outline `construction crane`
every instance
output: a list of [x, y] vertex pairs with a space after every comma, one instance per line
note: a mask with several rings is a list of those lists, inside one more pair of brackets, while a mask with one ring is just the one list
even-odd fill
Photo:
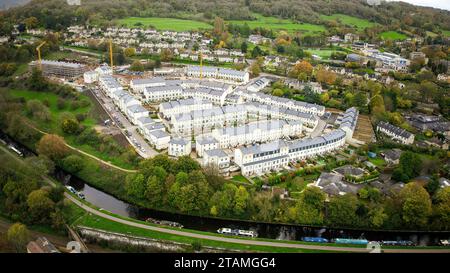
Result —
[[202, 80], [203, 76], [202, 72], [203, 64], [202, 62], [203, 60], [202, 52], [200, 50], [200, 80]]
[[36, 50], [38, 54], [38, 58], [39, 66], [40, 70], [42, 70], [42, 65], [41, 52], [40, 50], [43, 45], [47, 43], [45, 41], [43, 42], [39, 45], [37, 46]]
[[111, 70], [113, 73], [113, 52], [112, 39], [110, 39], [109, 42], [109, 50], [110, 60]]

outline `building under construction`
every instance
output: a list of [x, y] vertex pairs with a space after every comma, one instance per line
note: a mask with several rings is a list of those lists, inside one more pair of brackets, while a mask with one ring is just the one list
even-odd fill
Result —
[[86, 66], [82, 64], [57, 61], [43, 60], [41, 62], [37, 61], [32, 61], [30, 64], [30, 68], [36, 67], [41, 69], [44, 76], [57, 76], [69, 78], [72, 78], [80, 76], [87, 70]]

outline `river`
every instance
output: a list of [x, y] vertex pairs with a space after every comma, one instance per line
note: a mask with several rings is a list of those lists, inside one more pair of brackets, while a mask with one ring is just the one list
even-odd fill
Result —
[[[299, 240], [305, 236], [322, 237], [327, 239], [340, 238], [363, 238], [370, 241], [393, 240], [410, 240], [421, 246], [437, 245], [441, 239], [450, 239], [450, 231], [439, 232], [425, 231], [379, 231], [356, 229], [339, 229], [323, 227], [314, 227], [295, 225], [260, 223], [219, 219], [206, 217], [192, 216], [182, 214], [172, 213], [142, 208], [125, 202], [89, 185], [75, 176], [69, 174], [58, 168], [53, 176], [64, 185], [69, 185], [85, 195], [87, 201], [96, 206], [119, 215], [136, 219], [144, 220], [150, 217], [155, 219], [172, 221], [180, 223], [186, 228], [194, 230], [213, 232], [214, 234], [220, 227], [229, 227], [256, 231], [260, 237], [265, 238], [284, 240]], [[19, 149], [26, 156], [30, 156], [34, 154], [23, 146], [16, 142], [0, 131], [0, 138]]]

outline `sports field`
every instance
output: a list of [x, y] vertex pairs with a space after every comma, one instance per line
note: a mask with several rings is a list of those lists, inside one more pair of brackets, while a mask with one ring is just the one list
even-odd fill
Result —
[[118, 25], [125, 25], [128, 27], [136, 27], [138, 26], [153, 27], [158, 30], [184, 31], [196, 30], [203, 29], [209, 29], [213, 27], [206, 23], [199, 21], [189, 20], [170, 18], [144, 17], [129, 17], [122, 19], [118, 20]]
[[320, 18], [324, 20], [331, 21], [336, 20], [334, 21], [339, 21], [344, 24], [352, 26], [356, 28], [360, 31], [364, 30], [366, 28], [375, 26], [378, 24], [369, 21], [365, 19], [361, 19], [356, 17], [340, 14], [334, 14], [330, 16], [325, 15], [321, 15]]
[[253, 14], [257, 20], [236, 20], [226, 21], [229, 23], [241, 25], [247, 23], [251, 29], [259, 27], [270, 29], [277, 31], [284, 30], [290, 33], [299, 32], [306, 34], [315, 34], [320, 33], [325, 31], [325, 27], [321, 25], [310, 24], [306, 23], [297, 23], [287, 19], [281, 19], [274, 17], [269, 17], [263, 16], [259, 14]]
[[394, 31], [388, 31], [380, 34], [380, 37], [384, 40], [404, 40], [408, 38], [408, 36], [404, 34]]

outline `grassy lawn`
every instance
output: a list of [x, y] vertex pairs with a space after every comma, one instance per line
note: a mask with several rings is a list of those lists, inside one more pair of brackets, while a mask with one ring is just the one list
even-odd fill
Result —
[[257, 20], [236, 20], [226, 21], [229, 23], [240, 25], [247, 23], [250, 28], [252, 29], [260, 27], [270, 29], [277, 31], [284, 30], [290, 33], [301, 32], [305, 34], [317, 34], [325, 31], [326, 30], [323, 25], [319, 25], [304, 23], [297, 23], [291, 20], [287, 19], [282, 19], [274, 17], [269, 17], [263, 16], [259, 14], [252, 14]]
[[361, 19], [356, 17], [340, 14], [334, 14], [330, 16], [322, 15], [319, 17], [324, 20], [331, 21], [336, 20], [334, 21], [339, 21], [344, 24], [347, 25], [354, 27], [359, 31], [363, 31], [366, 28], [375, 26], [378, 24], [369, 21], [365, 19]]
[[172, 18], [141, 17], [130, 17], [118, 20], [118, 25], [124, 25], [128, 27], [135, 27], [140, 23], [146, 27], [153, 27], [158, 30], [186, 31], [204, 29], [211, 29], [212, 27], [211, 25], [203, 22], [191, 20], [178, 19]]
[[388, 31], [380, 34], [380, 37], [385, 40], [402, 40], [400, 41], [407, 39], [408, 37], [407, 35], [394, 31]]
[[316, 55], [322, 58], [323, 59], [330, 59], [331, 55], [335, 52], [340, 52], [345, 53], [347, 52], [337, 50], [325, 49], [308, 49], [304, 50], [306, 51], [313, 55]]
[[[59, 124], [59, 120], [62, 113], [67, 112], [74, 115], [79, 114], [86, 114], [87, 118], [80, 123], [87, 128], [91, 128], [97, 124], [97, 121], [93, 113], [91, 113], [92, 107], [92, 101], [88, 107], [81, 107], [74, 110], [68, 104], [64, 109], [59, 109], [57, 106], [58, 95], [50, 92], [38, 92], [27, 90], [19, 90], [15, 89], [10, 91], [11, 94], [16, 97], [21, 97], [28, 101], [34, 99], [42, 101], [42, 102], [47, 101], [49, 104], [49, 109], [51, 116], [51, 122], [45, 122], [33, 120], [37, 127], [46, 132], [53, 133], [63, 136], [68, 144], [86, 152], [120, 167], [130, 169], [134, 169], [133, 165], [126, 162], [121, 157], [111, 156], [101, 152], [89, 145], [80, 145], [76, 142], [77, 136], [73, 135], [65, 135], [62, 131]], [[90, 101], [90, 98], [85, 95], [81, 95], [81, 100]]]
[[450, 37], [450, 30], [442, 30], [443, 35], [447, 36], [445, 37]]
[[382, 158], [378, 157], [374, 158], [370, 158], [367, 160], [373, 164], [378, 167], [383, 167], [387, 164], [386, 163]]
[[235, 175], [237, 176], [234, 176], [230, 179], [233, 181], [235, 181], [249, 184], [250, 183], [244, 176], [240, 175]]

